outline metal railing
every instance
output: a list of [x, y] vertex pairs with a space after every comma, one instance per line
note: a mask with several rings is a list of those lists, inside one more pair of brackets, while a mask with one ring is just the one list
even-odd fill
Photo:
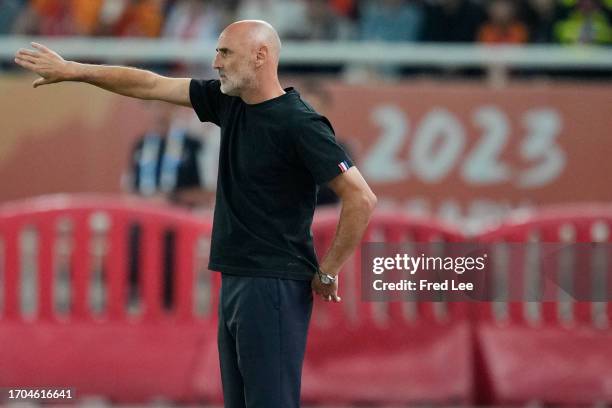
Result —
[[[608, 47], [592, 46], [531, 45], [521, 46], [506, 46], [419, 44], [399, 44], [364, 42], [285, 42], [281, 54], [281, 65], [297, 64], [314, 66], [335, 65], [394, 65], [420, 67], [456, 68], [502, 66], [508, 68], [573, 69], [612, 69], [612, 49]], [[123, 61], [164, 62], [210, 63], [215, 53], [216, 43], [210, 42], [156, 39], [88, 38], [29, 37], [11, 36], [0, 38], [0, 59], [11, 60], [17, 49], [28, 46], [31, 41], [40, 42], [56, 50], [66, 58], [81, 60], [102, 60], [110, 63]]]

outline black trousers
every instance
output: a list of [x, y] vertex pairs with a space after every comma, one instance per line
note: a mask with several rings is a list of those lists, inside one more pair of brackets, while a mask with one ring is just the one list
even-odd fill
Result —
[[299, 408], [300, 401], [301, 374], [305, 351], [308, 327], [312, 311], [313, 297], [309, 281], [288, 280], [276, 278], [246, 277], [223, 274], [219, 306], [218, 344], [225, 408]]

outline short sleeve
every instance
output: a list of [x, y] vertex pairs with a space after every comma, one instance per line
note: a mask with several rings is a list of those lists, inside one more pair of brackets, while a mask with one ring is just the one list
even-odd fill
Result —
[[326, 118], [322, 116], [317, 115], [308, 118], [304, 123], [300, 125], [295, 137], [296, 148], [297, 154], [311, 174], [317, 184], [321, 185], [328, 182], [337, 176], [347, 171], [353, 164], [349, 156], [336, 140], [332, 126]]
[[221, 116], [220, 112], [222, 108], [222, 102], [223, 95], [220, 89], [220, 82], [217, 80], [206, 80], [192, 79], [190, 83], [190, 87], [189, 91], [191, 104], [201, 122], [211, 122], [221, 127]]

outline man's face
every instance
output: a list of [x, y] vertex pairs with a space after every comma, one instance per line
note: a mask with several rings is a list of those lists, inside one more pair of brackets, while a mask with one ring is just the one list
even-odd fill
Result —
[[244, 41], [239, 41], [236, 35], [229, 35], [223, 32], [219, 38], [217, 49], [217, 53], [213, 62], [213, 68], [219, 72], [222, 93], [232, 96], [240, 96], [244, 89], [251, 88], [255, 85], [255, 66], [252, 57], [251, 51]]

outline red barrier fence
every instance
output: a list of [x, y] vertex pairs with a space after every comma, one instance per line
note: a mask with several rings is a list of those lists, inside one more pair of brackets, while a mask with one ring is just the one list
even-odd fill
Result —
[[[216, 306], [219, 277], [206, 270], [211, 225], [207, 217], [132, 200], [93, 196], [59, 197], [25, 201], [0, 207], [0, 280], [0, 387], [74, 387], [78, 396], [101, 395], [118, 402], [136, 402], [162, 398], [181, 402], [222, 401], [216, 347]], [[360, 251], [347, 262], [341, 276], [342, 304], [332, 304], [316, 301], [303, 376], [303, 401], [310, 403], [512, 404], [534, 401], [569, 405], [612, 401], [612, 339], [610, 302], [504, 302], [476, 303], [448, 302], [361, 302]], [[564, 211], [557, 210], [506, 223], [473, 239], [483, 242], [531, 242], [536, 241], [609, 242], [612, 225], [612, 208], [581, 207]], [[413, 219], [401, 214], [378, 214], [374, 216], [363, 240], [383, 242], [459, 242], [467, 240], [456, 230], [433, 220]], [[140, 227], [143, 249], [140, 253], [143, 272], [138, 283], [143, 295], [134, 297], [128, 277], [129, 231], [136, 223]], [[176, 244], [173, 269], [174, 303], [169, 307], [163, 304], [164, 234], [169, 230], [174, 231]], [[333, 240], [337, 219], [335, 212], [318, 214], [312, 226], [317, 252], [321, 256]], [[522, 278], [522, 258], [509, 259], [509, 272]]]
[[[471, 335], [467, 317], [466, 304], [437, 302], [361, 302], [361, 256], [359, 248], [340, 274], [343, 302], [337, 305], [316, 300], [310, 332], [304, 370], [302, 395], [305, 402], [326, 404], [405, 403], [426, 403], [461, 404], [472, 402], [472, 370]], [[364, 241], [395, 242], [415, 241], [420, 242], [457, 242], [463, 238], [453, 229], [430, 220], [419, 220], [396, 214], [378, 214], [372, 220], [364, 236]], [[331, 243], [336, 229], [337, 217], [334, 213], [317, 217], [313, 226], [317, 253], [324, 254]]]
[[[612, 333], [611, 329], [612, 303], [603, 301], [595, 302], [575, 301], [559, 292], [558, 301], [536, 302], [500, 302], [479, 304], [478, 322], [476, 326], [481, 378], [486, 376], [492, 403], [503, 405], [537, 401], [541, 403], [574, 406], [612, 401]], [[612, 274], [612, 253], [609, 246], [572, 248], [571, 243], [610, 243], [612, 239], [612, 212], [610, 207], [582, 206], [582, 207], [543, 211], [534, 216], [508, 222], [493, 230], [482, 234], [479, 239], [484, 242], [523, 243], [527, 242], [566, 243], [547, 263], [570, 264], [570, 286], [586, 285], [586, 289], [603, 294], [608, 300], [612, 289], [609, 279]], [[525, 287], [530, 283], [529, 263], [543, 264], [541, 251], [530, 255], [525, 249], [508, 262], [506, 281]], [[596, 262], [604, 262], [603, 274], [597, 276], [593, 273]], [[530, 250], [538, 250], [538, 245], [532, 245]]]
[[[160, 397], [181, 401], [193, 399], [192, 375], [194, 362], [216, 335], [216, 326], [209, 312], [200, 316], [195, 312], [196, 248], [200, 237], [210, 237], [210, 223], [185, 212], [155, 207], [142, 202], [129, 202], [103, 197], [54, 197], [3, 206], [0, 212], [0, 232], [3, 242], [3, 295], [0, 337], [0, 381], [1, 387], [73, 387], [79, 396], [102, 395], [116, 401], [140, 401]], [[161, 233], [168, 228], [176, 231], [176, 302], [172, 311], [161, 310]], [[134, 222], [141, 226], [145, 250], [140, 252], [144, 272], [141, 276], [142, 302], [137, 308], [129, 308], [127, 272], [128, 230]], [[61, 298], [67, 290], [67, 305], [62, 312]], [[61, 245], [70, 247], [66, 254], [56, 250]], [[34, 253], [27, 256], [28, 246], [36, 246]], [[62, 288], [62, 268], [68, 277]], [[33, 303], [35, 310], [25, 310]], [[97, 296], [95, 290], [104, 292]]]

